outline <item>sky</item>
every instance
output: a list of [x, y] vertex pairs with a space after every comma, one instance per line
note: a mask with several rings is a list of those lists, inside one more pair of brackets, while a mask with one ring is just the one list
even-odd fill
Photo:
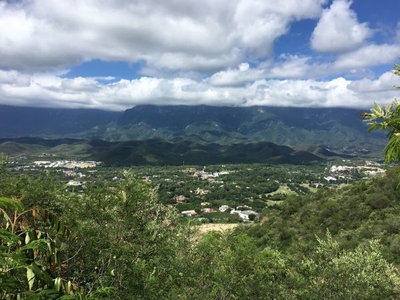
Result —
[[394, 63], [400, 63], [400, 1], [392, 0], [195, 0], [0, 0], [0, 104], [16, 106], [74, 108], [91, 108], [120, 111], [142, 104], [167, 105], [262, 106], [320, 107], [348, 107], [364, 109], [372, 107], [374, 103], [387, 104], [400, 94], [400, 90], [394, 88], [400, 81], [391, 71]]

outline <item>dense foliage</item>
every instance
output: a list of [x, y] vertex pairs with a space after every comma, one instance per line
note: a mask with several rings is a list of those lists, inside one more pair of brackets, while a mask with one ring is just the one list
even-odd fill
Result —
[[399, 181], [396, 175], [396, 169], [390, 170], [387, 176], [377, 177], [371, 180], [358, 182], [342, 188], [319, 190], [315, 193], [304, 196], [289, 196], [281, 206], [270, 209], [264, 211], [261, 222], [254, 226], [242, 228], [246, 233], [256, 238], [259, 246], [267, 245], [296, 255], [300, 253], [305, 255], [317, 245], [316, 236], [323, 236], [327, 228], [331, 234], [340, 244], [343, 249], [355, 249], [358, 245], [367, 243], [371, 239], [380, 239], [385, 257], [392, 262], [399, 263], [400, 239], [400, 204], [398, 200], [400, 196], [400, 191], [397, 187]]
[[[400, 160], [400, 102], [396, 99], [389, 104], [383, 107], [376, 103], [375, 102], [375, 107], [371, 109], [369, 113], [364, 113], [364, 119], [369, 126], [369, 132], [379, 130], [387, 133], [388, 142], [385, 148], [385, 159], [387, 163]], [[396, 75], [400, 76], [400, 65], [395, 65], [393, 72]], [[398, 85], [397, 88], [400, 88]]]

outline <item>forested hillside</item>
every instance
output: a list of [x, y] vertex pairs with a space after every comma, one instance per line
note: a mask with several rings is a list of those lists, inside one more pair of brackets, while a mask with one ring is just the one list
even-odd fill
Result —
[[378, 239], [383, 247], [382, 252], [387, 260], [396, 264], [400, 265], [400, 189], [398, 189], [399, 179], [397, 175], [399, 169], [391, 169], [386, 176], [378, 177], [371, 180], [364, 180], [342, 188], [332, 189], [321, 189], [317, 192], [302, 196], [289, 196], [282, 205], [264, 211], [260, 223], [254, 226], [243, 227], [242, 231], [256, 239], [256, 244], [261, 247], [268, 245], [286, 253], [291, 253], [295, 255], [305, 255], [317, 245], [316, 236], [323, 237], [328, 230], [334, 239], [338, 241], [343, 249], [351, 250], [362, 244], [367, 244], [370, 239]]
[[139, 105], [122, 112], [113, 112], [85, 109], [67, 109], [15, 107], [0, 105], [0, 138], [35, 137], [56, 139], [71, 138], [90, 141], [99, 139], [111, 142], [125, 142], [155, 140], [164, 140], [168, 142], [190, 141], [191, 143], [228, 145], [267, 142], [303, 149], [315, 148], [319, 146], [328, 147], [332, 150], [342, 152], [346, 154], [364, 154], [368, 152], [373, 153], [383, 148], [385, 140], [383, 134], [367, 134], [359, 109], [333, 108], [309, 108], [256, 106], [250, 107], [223, 107], [199, 105], [173, 105], [169, 106]]

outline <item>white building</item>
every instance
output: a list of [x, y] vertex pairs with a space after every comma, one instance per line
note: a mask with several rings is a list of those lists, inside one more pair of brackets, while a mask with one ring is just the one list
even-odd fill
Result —
[[229, 209], [231, 208], [227, 205], [223, 205], [221, 206], [220, 206], [218, 210], [221, 212], [224, 212], [228, 210]]
[[238, 214], [239, 217], [244, 220], [248, 221], [250, 220], [250, 216], [253, 215], [256, 217], [259, 215], [257, 212], [250, 210], [241, 211], [239, 210], [233, 210], [232, 209], [231, 214]]

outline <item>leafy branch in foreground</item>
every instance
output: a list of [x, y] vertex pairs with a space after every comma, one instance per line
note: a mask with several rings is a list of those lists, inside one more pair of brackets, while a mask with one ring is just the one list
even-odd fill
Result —
[[17, 199], [0, 197], [0, 214], [3, 218], [0, 222], [0, 295], [2, 299], [47, 299], [71, 299], [75, 289], [71, 282], [60, 277], [61, 271], [61, 265], [59, 253], [59, 237], [68, 234], [68, 230], [60, 219], [48, 210], [35, 208], [25, 209], [22, 203]]
[[[379, 130], [385, 132], [387, 132], [388, 142], [385, 148], [385, 159], [386, 163], [400, 160], [400, 102], [395, 98], [391, 103], [383, 107], [376, 103], [375, 104], [374, 108], [370, 109], [370, 113], [363, 113], [364, 121], [369, 125], [368, 132]], [[400, 76], [400, 65], [395, 65], [393, 73]], [[396, 88], [400, 88], [400, 86], [396, 86]]]

